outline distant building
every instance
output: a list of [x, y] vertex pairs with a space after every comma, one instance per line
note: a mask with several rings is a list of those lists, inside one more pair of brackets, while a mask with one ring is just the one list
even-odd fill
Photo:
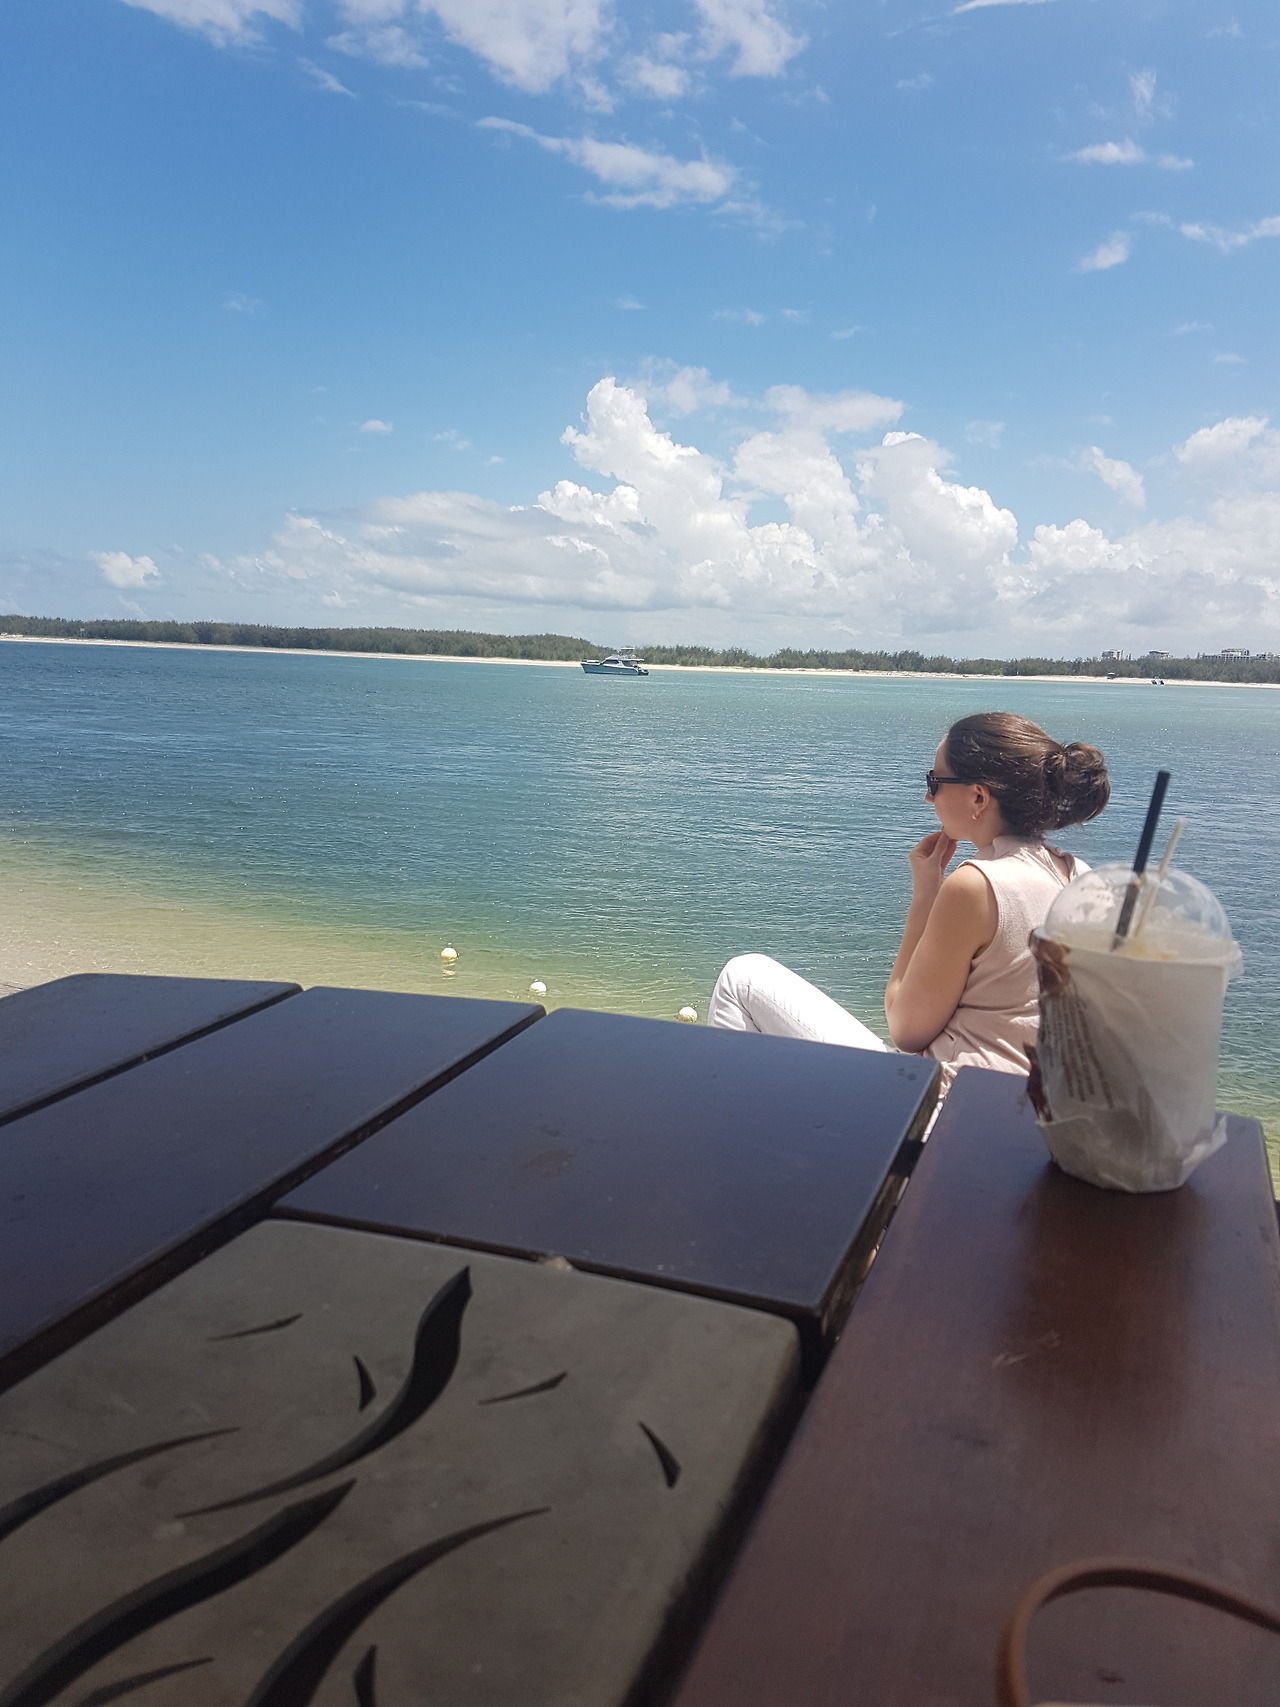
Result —
[[1102, 661], [1120, 661], [1123, 657], [1123, 652], [1119, 649], [1109, 649], [1103, 651], [1101, 654]]
[[1227, 648], [1221, 650], [1220, 657], [1225, 660], [1246, 660], [1250, 658], [1250, 650], [1242, 648]]
[[1152, 649], [1145, 655], [1149, 659], [1154, 659], [1158, 660], [1169, 659], [1172, 655], [1169, 651]]

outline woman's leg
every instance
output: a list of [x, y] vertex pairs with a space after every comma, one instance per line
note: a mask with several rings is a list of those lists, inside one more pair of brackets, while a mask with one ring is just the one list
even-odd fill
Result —
[[875, 1034], [823, 992], [775, 960], [761, 954], [748, 954], [731, 959], [720, 973], [712, 993], [706, 1022], [712, 1027], [777, 1035], [886, 1052], [888, 1048]]

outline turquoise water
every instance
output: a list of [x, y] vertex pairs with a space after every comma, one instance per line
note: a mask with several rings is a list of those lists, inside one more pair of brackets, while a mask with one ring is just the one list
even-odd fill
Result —
[[[1210, 687], [658, 673], [643, 681], [586, 678], [578, 670], [81, 646], [0, 644], [0, 849], [16, 893], [61, 894], [81, 933], [140, 897], [134, 933], [173, 933], [175, 918], [201, 919], [201, 971], [215, 940], [227, 971], [271, 961], [280, 975], [304, 975], [322, 949], [354, 968], [350, 981], [515, 996], [540, 976], [556, 1001], [668, 1016], [690, 1001], [702, 1012], [715, 971], [730, 954], [754, 947], [787, 961], [875, 1026], [908, 892], [906, 849], [935, 823], [921, 781], [948, 722], [995, 705], [1032, 716], [1058, 737], [1094, 740], [1109, 756], [1116, 798], [1102, 819], [1061, 839], [1093, 864], [1131, 855], [1154, 770], [1173, 770], [1167, 814], [1189, 818], [1178, 861], [1217, 890], [1245, 952], [1245, 976], [1227, 994], [1223, 1100], [1274, 1119], [1280, 1103], [1280, 947], [1272, 863], [1280, 825], [1280, 693]], [[446, 939], [459, 949], [458, 976], [446, 986], [437, 957]], [[182, 959], [182, 941], [152, 944]]]

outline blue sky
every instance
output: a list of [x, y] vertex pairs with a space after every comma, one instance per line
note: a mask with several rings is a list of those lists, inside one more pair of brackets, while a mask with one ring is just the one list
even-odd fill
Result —
[[968, 5], [777, 0], [258, 0], [8, 0], [0, 123], [0, 303], [4, 372], [0, 608], [36, 614], [194, 616], [294, 623], [402, 623], [713, 643], [918, 646], [929, 652], [1280, 649], [1280, 448], [1276, 314], [1280, 264], [1280, 17], [1260, 0], [971, 0]]

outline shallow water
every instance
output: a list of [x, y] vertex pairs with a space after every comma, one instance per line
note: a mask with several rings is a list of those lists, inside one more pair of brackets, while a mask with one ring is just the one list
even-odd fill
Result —
[[[1227, 993], [1222, 1101], [1273, 1121], [1280, 1117], [1280, 948], [1271, 860], [1280, 824], [1280, 693], [1216, 687], [662, 672], [642, 681], [584, 677], [579, 671], [376, 659], [0, 643], [0, 861], [7, 899], [0, 929], [0, 981], [19, 982], [95, 967], [257, 975], [491, 996], [523, 996], [534, 977], [549, 985], [548, 1001], [671, 1017], [686, 1002], [702, 1011], [717, 968], [731, 953], [760, 948], [796, 967], [881, 1031], [880, 1001], [909, 889], [905, 850], [935, 822], [921, 785], [939, 737], [954, 717], [996, 705], [1032, 716], [1060, 739], [1089, 738], [1108, 754], [1116, 795], [1103, 819], [1060, 838], [1092, 864], [1131, 856], [1155, 769], [1174, 772], [1166, 813], [1190, 819], [1177, 862], [1209, 883], [1223, 901], [1245, 954], [1245, 975]], [[446, 940], [460, 951], [452, 977], [437, 958]]]

